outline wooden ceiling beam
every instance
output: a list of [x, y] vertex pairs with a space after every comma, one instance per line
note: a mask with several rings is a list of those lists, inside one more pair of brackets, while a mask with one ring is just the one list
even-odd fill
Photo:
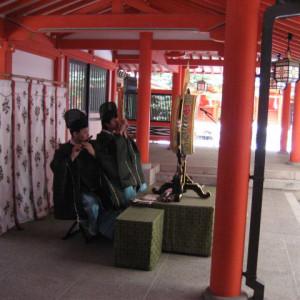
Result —
[[6, 17], [9, 17], [22, 15], [30, 13], [30, 12], [42, 7], [46, 6], [50, 6], [51, 4], [50, 2], [46, 0], [42, 0], [42, 1], [35, 2], [32, 4], [26, 6], [14, 11], [13, 12], [8, 14]]
[[[62, 49], [91, 49], [114, 50], [139, 50], [139, 40], [128, 40], [92, 39], [63, 39], [59, 41], [59, 47]], [[202, 40], [152, 40], [152, 50], [175, 50], [208, 51], [217, 51], [220, 56], [223, 56], [224, 48], [224, 44], [210, 41]]]
[[18, 8], [16, 7], [21, 7], [25, 5], [29, 4], [34, 1], [32, 0], [22, 0], [8, 4], [5, 5], [0, 8], [0, 13], [5, 13], [11, 11], [13, 9]]
[[142, 30], [165, 29], [180, 30], [185, 29], [196, 30], [204, 32], [213, 26], [224, 21], [224, 16], [211, 15], [205, 14], [196, 14], [197, 17], [193, 17], [189, 14], [182, 14], [179, 19], [177, 14], [110, 14], [108, 15], [82, 15], [79, 19], [77, 15], [62, 15], [40, 16], [14, 17], [11, 20], [22, 26], [29, 28], [33, 31], [38, 32], [74, 32], [86, 30], [86, 31], [104, 29], [131, 29]]
[[73, 14], [88, 14], [92, 13], [96, 10], [103, 8], [112, 3], [112, 0], [101, 0], [103, 1], [96, 0], [96, 2], [94, 1], [89, 1], [84, 4], [89, 4], [73, 12]]
[[152, 49], [155, 50], [175, 50], [206, 51], [217, 51], [220, 56], [223, 56], [224, 52], [224, 44], [206, 40], [153, 40], [152, 43]]
[[128, 61], [126, 62], [132, 61], [137, 62], [139, 59], [139, 55], [127, 55], [117, 54], [116, 53], [115, 58], [119, 60], [117, 61], [124, 61], [122, 62]]
[[163, 53], [159, 51], [153, 50], [152, 53], [152, 62], [160, 65], [165, 67], [172, 72], [178, 73], [178, 66], [172, 66], [168, 65], [167, 61], [164, 54]]
[[147, 5], [144, 1], [134, 0], [123, 0], [123, 2], [124, 2], [130, 6], [137, 9], [142, 12], [147, 13], [160, 13], [160, 11]]
[[[73, 5], [72, 2], [68, 5], [67, 6], [55, 11], [52, 15], [64, 15], [71, 14], [79, 8], [83, 7], [85, 3], [79, 2], [77, 0], [75, 4], [73, 0]], [[86, 2], [89, 3], [89, 1]]]
[[83, 39], [68, 39], [64, 40], [59, 41], [59, 47], [62, 49], [88, 49], [115, 50], [138, 50], [139, 48], [139, 40], [111, 40], [103, 39], [95, 40], [87, 39], [89, 40]]
[[174, 13], [179, 14], [177, 13], [183, 14], [190, 13], [191, 17], [196, 14], [201, 13], [211, 13], [211, 11], [203, 11], [203, 9], [198, 8], [200, 7], [195, 6], [187, 1], [182, 2], [178, 1], [168, 0], [160, 1], [162, 0], [151, 0], [151, 6], [155, 7], [157, 9], [170, 13]]
[[46, 15], [50, 13], [54, 13], [54, 12], [59, 10], [60, 8], [73, 3], [75, 2], [72, 0], [65, 0], [63, 1], [57, 2], [44, 8], [39, 9], [37, 10], [33, 13], [30, 15]]
[[189, 62], [189, 65], [194, 66], [224, 66], [224, 60], [213, 60], [195, 59], [167, 59], [168, 66], [169, 65], [173, 65], [186, 66]]
[[124, 9], [123, 4], [121, 0], [112, 0], [112, 13], [115, 14], [120, 14], [124, 13]]

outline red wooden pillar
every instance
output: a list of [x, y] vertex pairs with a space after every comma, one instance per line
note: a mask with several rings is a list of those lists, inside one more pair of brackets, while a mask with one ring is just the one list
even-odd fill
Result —
[[287, 152], [287, 145], [288, 133], [290, 121], [290, 101], [291, 87], [291, 83], [288, 83], [285, 89], [284, 90], [282, 106], [281, 126], [281, 131], [280, 148], [280, 152]]
[[[13, 45], [12, 45], [5, 41], [1, 41], [0, 39], [0, 73], [12, 74], [12, 54], [14, 50]], [[5, 77], [4, 77], [2, 78], [7, 78]]]
[[222, 100], [221, 131], [218, 166], [216, 200], [215, 211], [215, 221], [210, 286], [206, 293], [206, 299], [220, 299], [215, 297], [226, 297], [230, 299], [235, 297], [244, 298], [241, 291], [246, 220], [251, 143], [253, 109], [255, 70], [257, 46], [258, 17], [260, 0], [251, 1], [245, 0], [227, 0], [226, 17], [225, 51], [224, 68], [223, 96]]
[[293, 162], [300, 162], [300, 137], [299, 139], [300, 133], [300, 82], [299, 80], [296, 84], [295, 90], [294, 103], [293, 126], [292, 133], [292, 147], [290, 155], [290, 161]]
[[111, 102], [116, 102], [117, 88], [117, 65], [118, 63], [116, 59], [115, 64], [116, 62], [116, 68], [111, 71], [112, 75], [111, 73]]
[[62, 80], [62, 56], [59, 56], [55, 59], [54, 64], [54, 80], [57, 81], [61, 82]]
[[152, 56], [151, 44], [152, 42], [152, 33], [148, 32], [141, 32], [140, 37], [140, 44], [139, 48], [140, 52], [139, 67], [138, 92], [137, 117], [137, 144], [140, 150], [141, 154], [141, 163], [148, 163], [149, 159], [149, 148], [150, 126], [150, 114], [151, 92], [151, 78]]
[[[69, 83], [70, 63], [70, 58], [69, 56], [65, 56], [64, 63], [64, 81], [68, 83]], [[66, 110], [70, 109], [69, 108], [69, 89], [67, 89], [67, 97]], [[65, 135], [65, 139], [67, 142], [69, 134], [69, 129], [68, 131], [66, 127]]]

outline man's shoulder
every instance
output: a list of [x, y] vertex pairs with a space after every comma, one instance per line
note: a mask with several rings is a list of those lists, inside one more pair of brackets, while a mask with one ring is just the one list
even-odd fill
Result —
[[73, 146], [70, 142], [65, 143], [59, 144], [58, 149], [55, 151], [62, 152], [68, 152], [72, 150]]
[[104, 131], [102, 131], [97, 135], [96, 140], [98, 142], [103, 142], [105, 141], [114, 139], [114, 135], [112, 134], [110, 134]]

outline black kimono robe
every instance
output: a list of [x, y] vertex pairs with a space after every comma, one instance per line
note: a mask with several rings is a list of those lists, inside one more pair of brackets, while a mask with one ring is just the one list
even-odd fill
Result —
[[135, 191], [139, 190], [145, 182], [140, 160], [140, 153], [134, 141], [130, 138], [126, 138], [118, 134], [110, 134], [104, 131], [97, 135], [97, 146], [99, 152], [99, 156], [105, 177], [110, 191], [113, 204], [115, 208], [122, 208], [127, 207], [129, 203], [124, 194], [124, 190], [129, 187], [133, 187]]
[[[96, 150], [96, 158], [90, 155], [85, 149], [81, 151], [77, 158], [73, 161], [70, 158], [73, 146], [70, 142], [64, 144], [60, 144], [58, 149], [56, 150], [50, 166], [54, 174], [53, 184], [54, 210], [55, 218], [60, 219], [76, 219], [78, 215], [81, 219], [87, 219], [87, 216], [81, 204], [80, 193], [95, 193], [101, 200], [101, 204], [104, 208], [108, 209], [112, 207], [110, 196], [102, 172], [98, 153]], [[95, 144], [92, 140], [91, 143], [95, 150]]]

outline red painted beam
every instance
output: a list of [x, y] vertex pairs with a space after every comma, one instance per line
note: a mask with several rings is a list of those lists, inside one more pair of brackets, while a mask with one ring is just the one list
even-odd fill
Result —
[[159, 51], [153, 50], [152, 53], [152, 62], [159, 64], [161, 66], [163, 66], [170, 70], [172, 72], [178, 73], [178, 66], [172, 66], [168, 64], [165, 57], [163, 53]]
[[66, 40], [61, 40], [59, 43], [59, 47], [63, 49], [92, 49], [113, 50], [138, 50], [139, 48], [139, 40], [110, 40], [104, 39], [100, 40], [88, 39], [90, 40], [82, 39], [70, 39]]
[[[114, 50], [139, 50], [139, 40], [121, 40], [99, 39], [62, 39], [59, 44], [60, 48], [65, 49], [91, 49]], [[211, 51], [217, 51], [220, 56], [223, 56], [224, 48], [224, 44], [206, 40], [152, 40], [152, 50], [172, 50]]]
[[224, 21], [225, 17], [223, 16], [204, 14], [199, 13], [194, 15], [186, 14], [124, 14], [82, 15], [79, 19], [78, 15], [62, 15], [40, 16], [14, 17], [10, 18], [16, 23], [31, 29], [32, 31], [49, 32], [75, 32], [85, 30], [89, 31], [103, 29], [135, 29], [139, 30], [154, 29], [188, 29], [202, 31], [206, 31], [210, 28]]
[[137, 9], [142, 12], [149, 13], [161, 13], [160, 11], [147, 5], [146, 3], [138, 0], [123, 0], [123, 2], [124, 2], [130, 6]]
[[97, 10], [101, 9], [105, 7], [109, 4], [111, 4], [112, 0], [101, 0], [100, 2], [92, 3], [87, 5], [82, 8], [79, 9], [72, 13], [73, 14], [88, 14], [94, 12], [96, 10]]
[[75, 59], [81, 60], [85, 60], [84, 61], [107, 69], [114, 70], [116, 69], [116, 64], [113, 62], [108, 61], [102, 58], [96, 56], [96, 60], [94, 61], [93, 55], [89, 54], [90, 53], [83, 52], [79, 50], [65, 50], [62, 52], [66, 55]]
[[194, 51], [192, 50], [207, 51], [218, 51], [219, 55], [223, 57], [224, 49], [224, 45], [225, 44], [207, 40], [153, 40], [152, 43], [152, 49], [155, 50], [189, 50]]
[[192, 59], [167, 59], [167, 64], [170, 65], [179, 65], [186, 66], [188, 62], [190, 66], [223, 66], [224, 64], [224, 60], [216, 60]]

